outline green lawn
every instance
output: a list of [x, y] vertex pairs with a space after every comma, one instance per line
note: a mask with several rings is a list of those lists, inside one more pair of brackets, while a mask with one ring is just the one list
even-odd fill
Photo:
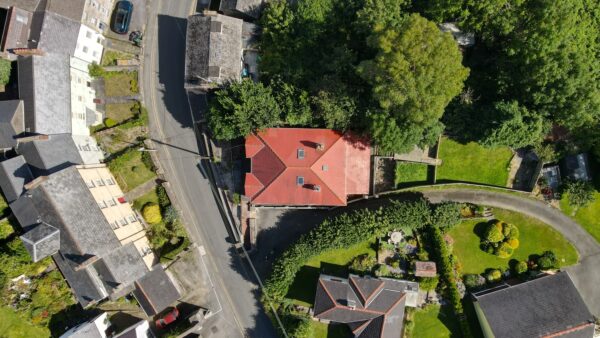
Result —
[[144, 183], [156, 176], [154, 172], [149, 169], [142, 161], [142, 153], [136, 149], [130, 149], [123, 154], [113, 159], [109, 163], [109, 168], [117, 180], [123, 191], [126, 192], [131, 190], [139, 185]]
[[544, 223], [533, 218], [514, 212], [498, 209], [493, 209], [494, 217], [517, 226], [520, 232], [520, 245], [509, 259], [503, 259], [483, 251], [479, 248], [480, 238], [477, 234], [481, 232], [486, 222], [473, 220], [464, 221], [448, 233], [454, 240], [453, 251], [462, 265], [464, 274], [479, 274], [490, 268], [508, 269], [510, 260], [527, 260], [530, 255], [542, 253], [547, 250], [551, 250], [555, 252], [562, 266], [574, 265], [578, 259], [578, 254], [573, 246], [559, 233]]
[[400, 162], [396, 162], [395, 175], [395, 183], [397, 187], [401, 187], [408, 186], [415, 184], [423, 184], [427, 183], [428, 177], [428, 169], [427, 165], [415, 163]]
[[414, 314], [414, 322], [415, 324], [412, 337], [417, 338], [425, 337], [430, 338], [436, 338], [459, 337], [461, 332], [460, 325], [450, 306], [441, 307], [438, 305], [430, 305], [423, 309], [417, 310]]
[[106, 104], [106, 117], [114, 120], [115, 122], [120, 123], [135, 116], [131, 109], [135, 104], [135, 102], [127, 102], [129, 103], [124, 103]]
[[0, 192], [0, 216], [2, 216], [7, 215], [10, 210], [9, 211], [9, 207], [4, 196]]
[[107, 72], [104, 77], [105, 85], [105, 95], [108, 97], [125, 96], [129, 96], [135, 94], [139, 92], [137, 81], [137, 72], [133, 71], [134, 72]]
[[0, 337], [5, 338], [12, 338], [49, 337], [50, 333], [48, 329], [44, 327], [38, 327], [33, 325], [28, 321], [22, 318], [10, 308], [4, 306], [0, 306]]
[[374, 249], [374, 240], [367, 240], [345, 249], [334, 250], [328, 251], [314, 257], [305, 264], [296, 275], [295, 279], [290, 288], [286, 298], [294, 299], [294, 303], [305, 306], [312, 306], [319, 274], [322, 273], [343, 277], [347, 277], [348, 271], [347, 267], [354, 257], [364, 254], [368, 254], [375, 257], [376, 253]]
[[134, 208], [140, 211], [142, 210], [143, 206], [147, 204], [148, 203], [154, 203], [159, 204], [158, 196], [156, 190], [157, 189], [152, 189], [151, 191], [142, 196], [135, 200], [134, 200], [133, 204]]
[[437, 180], [440, 184], [445, 181], [458, 181], [476, 183], [505, 187], [508, 179], [509, 170], [509, 165], [513, 155], [511, 150], [507, 147], [500, 147], [492, 149], [485, 148], [473, 142], [464, 145], [449, 139], [445, 138], [441, 141], [438, 157], [442, 160], [442, 164], [437, 169]]
[[600, 192], [596, 191], [595, 194], [595, 200], [586, 207], [576, 210], [569, 205], [568, 200], [568, 194], [564, 194], [560, 202], [560, 207], [563, 212], [574, 219], [600, 243]]
[[310, 338], [345, 338], [350, 337], [351, 333], [347, 325], [343, 324], [327, 324], [321, 323], [317, 321], [311, 321], [313, 328], [313, 336]]

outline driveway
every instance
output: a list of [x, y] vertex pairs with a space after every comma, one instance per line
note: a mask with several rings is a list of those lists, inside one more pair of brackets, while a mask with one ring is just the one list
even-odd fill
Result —
[[600, 293], [597, 286], [600, 285], [600, 244], [577, 223], [559, 211], [542, 202], [529, 199], [510, 194], [498, 193], [480, 190], [455, 189], [422, 192], [424, 196], [434, 203], [445, 201], [465, 202], [496, 207], [519, 212], [538, 219], [546, 223], [564, 235], [574, 246], [580, 254], [580, 260], [577, 265], [566, 268], [590, 310], [596, 316], [600, 316]]

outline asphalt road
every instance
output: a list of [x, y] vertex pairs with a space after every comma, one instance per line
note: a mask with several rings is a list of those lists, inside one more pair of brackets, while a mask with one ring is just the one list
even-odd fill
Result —
[[277, 337], [276, 332], [258, 302], [259, 292], [256, 281], [245, 262], [235, 249], [214, 197], [210, 182], [203, 174], [199, 149], [203, 149], [196, 136], [187, 97], [183, 87], [185, 47], [186, 17], [195, 10], [195, 0], [149, 0], [147, 6], [148, 15], [144, 47], [144, 58], [141, 78], [144, 100], [150, 116], [150, 130], [162, 169], [175, 195], [175, 203], [180, 209], [190, 235], [195, 242], [203, 246], [206, 253], [206, 264], [222, 309], [217, 315], [221, 317], [219, 324], [202, 333], [204, 337]]

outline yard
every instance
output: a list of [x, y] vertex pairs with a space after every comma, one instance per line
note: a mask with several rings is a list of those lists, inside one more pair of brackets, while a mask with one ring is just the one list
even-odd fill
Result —
[[594, 201], [585, 207], [576, 210], [569, 205], [568, 200], [568, 195], [564, 194], [560, 202], [560, 207], [563, 212], [574, 219], [600, 243], [600, 192], [596, 191], [594, 195], [595, 197]]
[[458, 181], [484, 184], [505, 187], [508, 179], [509, 169], [510, 162], [513, 156], [512, 151], [507, 147], [501, 147], [490, 149], [477, 144], [473, 142], [464, 145], [449, 139], [445, 138], [441, 141], [438, 157], [442, 160], [442, 164], [437, 169], [437, 182], [441, 183], [446, 182], [454, 182]]
[[132, 109], [137, 103], [132, 101], [127, 103], [120, 103], [106, 104], [106, 117], [115, 121], [117, 124], [127, 120], [135, 116], [134, 111], [133, 113]]
[[137, 71], [132, 71], [130, 72], [106, 72], [104, 76], [105, 94], [108, 97], [129, 96], [137, 94], [139, 92], [138, 81], [138, 75]]
[[559, 233], [547, 225], [533, 218], [517, 213], [500, 209], [493, 209], [494, 217], [498, 219], [517, 226], [520, 233], [520, 245], [509, 259], [503, 259], [491, 254], [487, 253], [480, 249], [480, 239], [479, 235], [484, 227], [485, 222], [481, 220], [465, 220], [448, 233], [454, 239], [453, 250], [462, 266], [462, 274], [479, 274], [484, 273], [486, 269], [495, 268], [504, 270], [509, 269], [509, 260], [528, 260], [530, 255], [541, 254], [548, 249], [554, 251], [561, 265], [566, 266], [577, 263], [578, 254], [574, 247]]
[[113, 159], [109, 163], [109, 168], [117, 180], [120, 186], [125, 193], [155, 177], [155, 173], [142, 161], [142, 153], [135, 148], [131, 148], [124, 153]]
[[10, 308], [4, 306], [0, 306], [0, 336], [4, 338], [15, 338], [44, 337], [50, 337], [50, 333], [48, 329], [44, 327], [37, 327], [22, 318]]
[[327, 324], [321, 323], [317, 321], [312, 321], [311, 323], [313, 327], [313, 336], [310, 338], [345, 338], [350, 337], [351, 333], [347, 325], [343, 324]]
[[111, 50], [105, 49], [105, 50], [103, 54], [101, 62], [101, 66], [113, 66], [117, 65], [117, 60], [119, 59], [126, 60], [130, 60], [134, 58], [134, 55], [131, 54], [118, 51]]
[[423, 337], [432, 338], [436, 338], [459, 337], [461, 331], [459, 323], [450, 306], [430, 305], [422, 309], [419, 309], [413, 313], [413, 318], [414, 326], [411, 337], [418, 338]]
[[305, 264], [296, 275], [295, 279], [288, 292], [287, 298], [293, 299], [295, 304], [309, 307], [313, 305], [314, 297], [318, 279], [320, 272], [341, 277], [347, 277], [348, 271], [347, 267], [354, 257], [364, 254], [368, 254], [374, 257], [376, 256], [375, 244], [374, 240], [368, 240], [348, 248], [328, 251], [314, 257]]
[[400, 188], [412, 185], [419, 184], [426, 184], [428, 180], [428, 166], [424, 164], [401, 162], [397, 161], [395, 169], [395, 183], [396, 187]]

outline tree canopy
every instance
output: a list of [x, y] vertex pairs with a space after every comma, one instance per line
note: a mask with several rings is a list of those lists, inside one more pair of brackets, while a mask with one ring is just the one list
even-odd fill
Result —
[[531, 145], [539, 144], [543, 136], [544, 126], [542, 117], [538, 115], [532, 114], [525, 108], [520, 106], [516, 101], [511, 102], [499, 102], [495, 104], [491, 118], [495, 120], [487, 134], [482, 141], [483, 144], [491, 147], [500, 146], [508, 146], [514, 148], [519, 148]]

